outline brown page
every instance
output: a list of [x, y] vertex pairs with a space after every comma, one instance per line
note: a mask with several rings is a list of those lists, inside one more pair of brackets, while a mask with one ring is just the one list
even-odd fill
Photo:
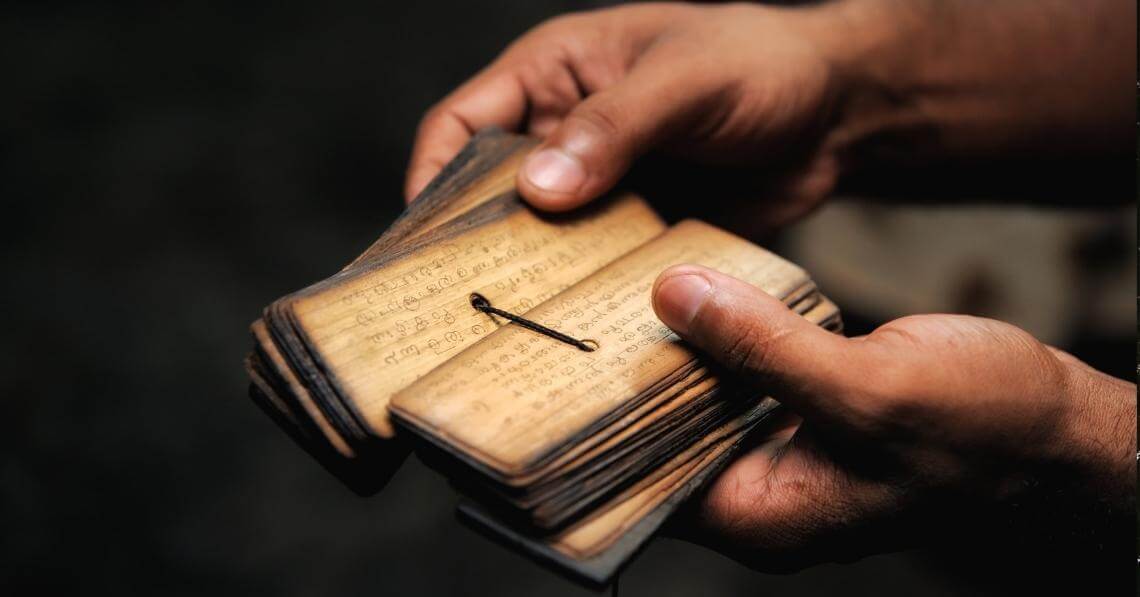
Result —
[[803, 270], [744, 240], [700, 222], [687, 221], [526, 314], [543, 325], [598, 342], [598, 349], [588, 354], [516, 326], [507, 326], [397, 394], [390, 407], [397, 416], [492, 476], [522, 476], [562, 452], [630, 405], [631, 400], [694, 361], [695, 356], [653, 313], [649, 294], [658, 272], [677, 263], [695, 263], [710, 266], [755, 284], [776, 297], [785, 297], [808, 281]]
[[496, 322], [470, 305], [470, 294], [480, 293], [500, 308], [520, 314], [659, 234], [664, 226], [642, 200], [628, 195], [613, 199], [577, 220], [547, 219], [520, 205], [498, 218], [438, 242], [430, 242], [402, 257], [359, 272], [352, 271], [287, 299], [291, 320], [306, 345], [319, 354], [322, 371], [359, 413], [377, 436], [390, 437], [395, 433], [388, 419], [387, 404], [391, 396], [496, 327]]

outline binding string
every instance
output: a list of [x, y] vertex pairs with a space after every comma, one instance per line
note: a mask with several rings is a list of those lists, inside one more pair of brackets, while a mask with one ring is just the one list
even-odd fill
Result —
[[562, 333], [498, 308], [492, 306], [487, 298], [477, 293], [471, 293], [470, 302], [473, 308], [484, 313], [499, 316], [532, 331], [542, 334], [561, 342], [568, 344], [586, 352], [591, 352], [597, 349], [597, 343], [592, 340], [579, 340]]

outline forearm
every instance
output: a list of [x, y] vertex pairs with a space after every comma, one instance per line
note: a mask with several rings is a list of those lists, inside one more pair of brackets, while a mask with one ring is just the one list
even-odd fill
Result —
[[835, 128], [830, 141], [844, 157], [847, 172], [905, 165], [984, 164], [1000, 161], [1054, 160], [1130, 154], [1134, 142], [1136, 4], [1127, 0], [1063, 1], [1027, 0], [995, 2], [976, 0], [858, 0], [830, 6], [819, 20], [819, 36], [835, 66], [840, 91]]
[[1038, 422], [1047, 429], [1043, 441], [1026, 447], [1026, 454], [1032, 454], [1024, 466], [1025, 476], [1017, 478], [1019, 487], [1010, 493], [997, 513], [1011, 525], [1010, 534], [1040, 549], [1062, 553], [1067, 557], [1099, 557], [1095, 554], [1112, 553], [1114, 559], [1128, 553], [1134, 546], [1136, 482], [1136, 386], [1100, 373], [1066, 353], [1053, 351], [1062, 363], [1062, 380], [1055, 385], [1064, 406], [1055, 417]]

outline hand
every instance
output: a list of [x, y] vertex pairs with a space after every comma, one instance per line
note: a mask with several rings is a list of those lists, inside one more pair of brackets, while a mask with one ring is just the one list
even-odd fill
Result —
[[421, 123], [407, 176], [406, 197], [412, 199], [478, 129], [492, 125], [546, 137], [519, 172], [518, 189], [536, 207], [561, 212], [593, 199], [613, 186], [642, 152], [661, 148], [704, 162], [731, 165], [767, 164], [764, 187], [783, 200], [759, 213], [769, 220], [786, 220], [811, 208], [833, 187], [839, 173], [836, 153], [826, 137], [838, 90], [831, 62], [811, 36], [822, 27], [815, 22], [820, 12], [748, 6], [704, 6], [644, 4], [562, 17], [541, 25], [514, 43], [492, 64], [429, 111]]
[[[976, 195], [976, 180], [964, 175], [972, 165], [984, 168], [990, 181], [1007, 169], [1019, 192], [1046, 196], [1067, 188], [1057, 200], [1077, 203], [1096, 199], [1087, 177], [1069, 167], [1036, 168], [1031, 177], [993, 164], [1063, 159], [1068, 166], [1081, 157], [1101, 163], [1106, 155], [1130, 158], [1134, 145], [1135, 1], [1091, 0], [1081, 3], [847, 0], [789, 8], [740, 5], [643, 4], [565, 16], [544, 23], [517, 40], [490, 65], [431, 109], [420, 124], [406, 178], [405, 196], [409, 202], [479, 129], [492, 125], [545, 138], [521, 169], [516, 183], [522, 195], [540, 209], [563, 211], [595, 198], [613, 186], [638, 156], [657, 150], [719, 169], [699, 174], [701, 195], [718, 197], [716, 202], [694, 202], [687, 192], [687, 216], [696, 204], [730, 216], [737, 228], [768, 229], [808, 212], [845, 176], [865, 193], [899, 193], [908, 181], [927, 195], [966, 184], [968, 194]], [[709, 188], [718, 181], [733, 192], [724, 206], [725, 190]]]
[[1071, 509], [1051, 511], [1045, 525], [1055, 533], [1074, 517], [1101, 533], [1090, 513], [1105, 506], [1125, 521], [1115, 529], [1132, 540], [1130, 519], [1134, 513], [1136, 386], [1101, 374], [1067, 354], [1043, 344], [1014, 326], [983, 318], [949, 315], [912, 316], [890, 322], [864, 337], [846, 338], [819, 329], [755, 287], [715, 271], [694, 266], [676, 266], [660, 274], [653, 291], [657, 316], [686, 340], [792, 409], [802, 420], [795, 419], [734, 462], [716, 479], [699, 505], [696, 526], [699, 540], [760, 568], [792, 568], [827, 560], [842, 560], [918, 542], [965, 520], [969, 511], [1064, 493]]

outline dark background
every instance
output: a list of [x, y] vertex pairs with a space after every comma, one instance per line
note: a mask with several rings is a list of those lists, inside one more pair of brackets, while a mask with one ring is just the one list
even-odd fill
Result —
[[[496, 55], [509, 41], [548, 16], [584, 6], [569, 2], [371, 2], [297, 3], [16, 3], [0, 8], [0, 191], [3, 195], [3, 417], [6, 424], [0, 447], [0, 591], [171, 594], [587, 594], [459, 525], [453, 517], [454, 494], [442, 479], [411, 459], [382, 494], [366, 500], [351, 494], [299, 450], [247, 399], [241, 361], [250, 344], [246, 326], [270, 300], [332, 273], [370, 243], [400, 211], [402, 175], [416, 121], [426, 108]], [[622, 577], [625, 595], [1003, 593], [1080, 573], [1007, 562], [1007, 554], [972, 556], [973, 547], [893, 554], [781, 576], [753, 572], [702, 548], [666, 539], [655, 541]], [[1107, 343], [1083, 338], [1078, 354], [1123, 376], [1132, 373], [1131, 329]], [[854, 313], [856, 329], [875, 323]]]

